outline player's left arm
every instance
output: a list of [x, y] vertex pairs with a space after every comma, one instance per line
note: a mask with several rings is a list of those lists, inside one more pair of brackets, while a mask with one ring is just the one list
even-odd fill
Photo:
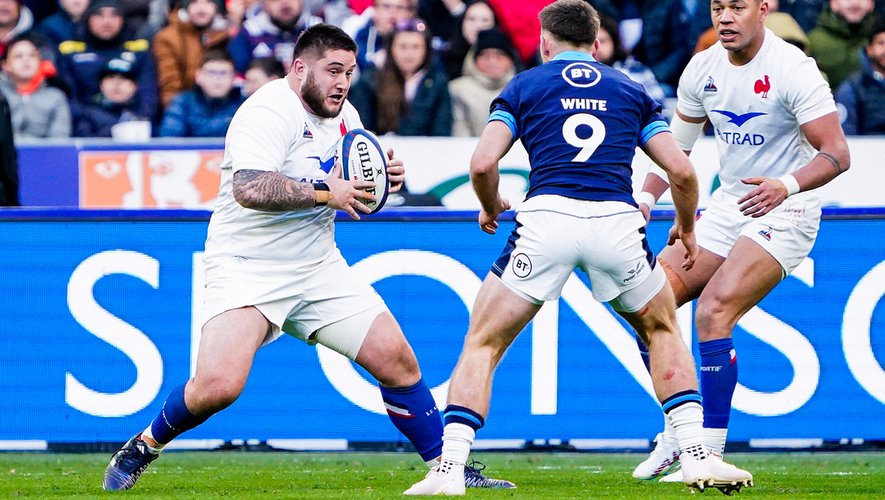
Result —
[[510, 208], [509, 202], [501, 197], [499, 191], [500, 176], [498, 166], [499, 161], [508, 152], [514, 141], [513, 134], [510, 127], [502, 121], [495, 120], [489, 122], [484, 128], [479, 141], [471, 159], [470, 170], [470, 177], [473, 188], [479, 199], [482, 209], [479, 215], [479, 223], [482, 230], [490, 234], [495, 234], [498, 226], [497, 217], [503, 212]]
[[791, 173], [778, 178], [759, 177], [743, 179], [744, 184], [752, 184], [757, 186], [738, 201], [742, 214], [753, 217], [761, 217], [780, 205], [786, 198], [794, 194], [822, 186], [850, 168], [850, 154], [845, 136], [836, 112], [832, 112], [801, 125], [800, 129], [809, 142], [818, 152], [808, 164]]

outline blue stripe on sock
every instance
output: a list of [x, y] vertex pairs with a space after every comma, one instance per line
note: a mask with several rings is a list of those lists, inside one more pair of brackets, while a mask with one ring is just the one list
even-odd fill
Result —
[[453, 423], [461, 423], [467, 425], [475, 430], [478, 430], [484, 426], [484, 419], [482, 416], [470, 409], [465, 407], [454, 405], [448, 405], [444, 412], [444, 420], [446, 424]]
[[687, 403], [694, 402], [701, 404], [702, 402], [702, 396], [696, 391], [691, 390], [685, 391], [673, 395], [666, 399], [662, 404], [663, 413], [667, 413], [673, 409]]

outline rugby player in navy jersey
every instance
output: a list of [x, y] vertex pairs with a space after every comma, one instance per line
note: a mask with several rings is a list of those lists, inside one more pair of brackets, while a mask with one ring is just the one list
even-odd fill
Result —
[[511, 206], [500, 196], [498, 163], [516, 140], [521, 140], [529, 156], [531, 167], [529, 191], [516, 216], [516, 227], [485, 280], [474, 306], [464, 348], [450, 381], [443, 439], [442, 462], [404, 493], [408, 495], [462, 495], [465, 491], [463, 472], [476, 431], [482, 427], [489, 408], [493, 373], [504, 352], [545, 301], [557, 300], [568, 277], [578, 267], [588, 274], [595, 299], [607, 302], [632, 325], [649, 344], [654, 389], [678, 437], [686, 485], [697, 487], [733, 487], [752, 483], [752, 475], [708, 453], [702, 443], [703, 412], [693, 361], [677, 330], [674, 296], [665, 274], [649, 250], [645, 235], [645, 220], [632, 196], [631, 164], [637, 145], [668, 173], [677, 214], [669, 241], [681, 240], [684, 249], [682, 267], [691, 269], [697, 252], [693, 230], [698, 191], [693, 167], [671, 134], [660, 113], [660, 106], [637, 84], [619, 72], [594, 60], [599, 19], [595, 10], [583, 0], [559, 0], [540, 12], [542, 65], [517, 75], [493, 102], [490, 117], [471, 160], [471, 181], [482, 206], [478, 221], [483, 232], [496, 233], [498, 216]]

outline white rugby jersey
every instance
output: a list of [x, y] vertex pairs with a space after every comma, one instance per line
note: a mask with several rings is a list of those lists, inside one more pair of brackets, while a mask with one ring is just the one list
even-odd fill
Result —
[[799, 126], [836, 110], [833, 97], [815, 62], [796, 47], [777, 37], [772, 31], [765, 29], [764, 41], [758, 53], [750, 62], [742, 66], [736, 66], [729, 62], [726, 50], [720, 42], [694, 56], [681, 76], [678, 88], [677, 110], [689, 117], [708, 117], [714, 127], [721, 168], [719, 176], [722, 188], [726, 193], [741, 196], [755, 187], [741, 183], [741, 179], [751, 177], [778, 177], [792, 172], [807, 164], [816, 152], [801, 133]]
[[327, 179], [335, 163], [336, 143], [347, 130], [362, 127], [358, 112], [346, 101], [341, 113], [336, 118], [324, 119], [307, 112], [298, 96], [289, 86], [287, 79], [283, 78], [265, 84], [242, 104], [233, 118], [225, 138], [225, 149], [221, 169], [221, 183], [215, 209], [210, 221], [205, 252], [206, 273], [208, 278], [223, 265], [224, 275], [256, 279], [262, 276], [305, 272], [324, 259], [334, 248], [334, 210], [328, 207], [282, 212], [267, 212], [245, 208], [236, 201], [232, 192], [232, 178], [235, 171], [243, 169], [279, 172], [299, 182], [320, 182]]

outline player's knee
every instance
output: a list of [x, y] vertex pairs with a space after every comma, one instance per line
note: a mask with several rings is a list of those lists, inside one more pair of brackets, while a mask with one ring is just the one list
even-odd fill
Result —
[[715, 297], [711, 297], [698, 302], [695, 314], [696, 323], [698, 331], [699, 341], [707, 341], [725, 337], [730, 335], [731, 330], [734, 326], [735, 321], [727, 303]]
[[193, 391], [192, 395], [197, 407], [199, 407], [200, 413], [220, 411], [233, 403], [240, 395], [245, 385], [245, 378], [223, 374], [219, 374], [204, 377], [196, 376], [193, 382]]

